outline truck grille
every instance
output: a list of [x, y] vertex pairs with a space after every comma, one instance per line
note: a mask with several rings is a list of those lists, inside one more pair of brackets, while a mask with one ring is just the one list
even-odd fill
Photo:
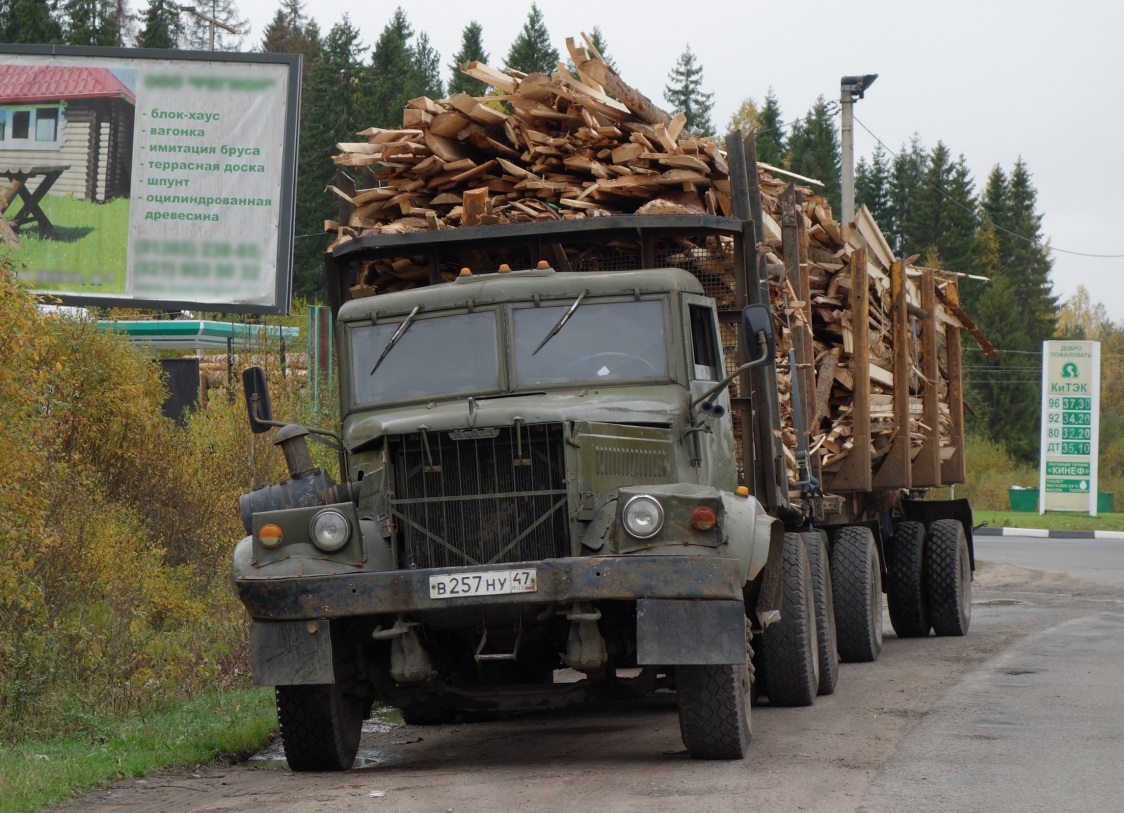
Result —
[[405, 567], [430, 568], [531, 561], [570, 555], [562, 425], [537, 425], [491, 429], [472, 429], [453, 432], [424, 432], [400, 437], [392, 446], [396, 493], [390, 504], [404, 543]]

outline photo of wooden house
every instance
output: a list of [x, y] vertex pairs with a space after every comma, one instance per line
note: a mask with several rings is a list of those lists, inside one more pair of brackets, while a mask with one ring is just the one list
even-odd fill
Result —
[[[135, 93], [122, 79], [106, 68], [16, 64], [0, 64], [0, 171], [13, 172], [32, 167], [65, 167], [47, 193], [100, 203], [129, 193], [130, 187], [135, 109]], [[125, 79], [135, 85], [135, 72], [129, 71]], [[27, 185], [35, 187], [38, 179], [30, 178]]]

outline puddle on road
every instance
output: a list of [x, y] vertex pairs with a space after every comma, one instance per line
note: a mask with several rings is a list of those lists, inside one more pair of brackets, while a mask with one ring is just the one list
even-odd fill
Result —
[[[249, 757], [247, 763], [255, 768], [289, 770], [280, 738], [265, 749]], [[390, 752], [379, 749], [361, 747], [358, 752], [352, 770], [382, 765], [395, 757]], [[364, 721], [362, 728], [362, 735], [379, 734], [386, 734], [402, 727], [397, 724], [388, 723], [375, 719]]]
[[1031, 602], [1025, 600], [1011, 599], [990, 599], [992, 600], [974, 601], [972, 606], [1033, 606]]

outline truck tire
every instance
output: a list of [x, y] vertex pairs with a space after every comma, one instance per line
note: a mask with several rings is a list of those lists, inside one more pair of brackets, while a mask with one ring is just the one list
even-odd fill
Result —
[[769, 701], [774, 706], [811, 706], [818, 691], [820, 666], [815, 599], [811, 570], [804, 537], [797, 533], [785, 533], [783, 548], [782, 591], [781, 619], [767, 626], [762, 637], [763, 663]]
[[358, 748], [362, 726], [364, 706], [360, 700], [344, 693], [337, 684], [277, 686], [275, 690], [276, 704], [285, 756], [291, 770], [299, 772], [314, 771], [340, 771], [349, 769], [354, 762]]
[[927, 600], [933, 629], [937, 636], [962, 636], [967, 633], [971, 618], [971, 574], [969, 552], [964, 528], [959, 521], [952, 519], [941, 519], [931, 523], [928, 530]]
[[802, 534], [807, 550], [814, 592], [816, 615], [816, 627], [819, 652], [819, 676], [818, 695], [828, 695], [834, 693], [839, 677], [839, 660], [834, 611], [834, 606], [827, 539], [825, 532], [820, 529]]
[[871, 662], [877, 659], [882, 647], [883, 635], [881, 574], [876, 544], [871, 530], [863, 526], [845, 526], [835, 533], [831, 555], [831, 568], [838, 647], [841, 660], [845, 662]]
[[750, 678], [748, 664], [733, 665], [681, 665], [675, 667], [677, 701], [682, 741], [693, 759], [743, 759], [747, 753], [751, 737], [750, 698]]
[[923, 524], [915, 521], [902, 521], [895, 526], [891, 544], [886, 552], [887, 559], [888, 581], [886, 592], [887, 605], [892, 626], [899, 638], [928, 637], [931, 628], [926, 597], [925, 557], [926, 531]]

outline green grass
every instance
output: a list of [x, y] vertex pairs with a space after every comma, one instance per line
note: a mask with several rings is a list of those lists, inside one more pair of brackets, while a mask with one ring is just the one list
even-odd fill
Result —
[[76, 200], [68, 196], [54, 196], [47, 194], [40, 205], [57, 231], [53, 237], [41, 235], [36, 225], [28, 224], [21, 228], [18, 237], [23, 247], [11, 250], [10, 257], [20, 276], [39, 290], [62, 293], [107, 294], [123, 294], [125, 289], [129, 210], [129, 200], [121, 197], [104, 204]]
[[975, 510], [973, 515], [976, 525], [985, 522], [991, 527], [1008, 527], [1052, 530], [1117, 531], [1124, 531], [1124, 513], [1099, 514], [1095, 518], [1085, 513], [1049, 512], [1041, 516], [1036, 512], [991, 511]]
[[266, 688], [208, 695], [145, 714], [135, 713], [122, 718], [104, 718], [75, 714], [68, 722], [68, 734], [44, 740], [25, 739], [0, 749], [0, 813], [32, 813], [70, 798], [80, 792], [174, 766], [213, 763], [247, 755], [263, 747], [276, 724], [272, 692]]

